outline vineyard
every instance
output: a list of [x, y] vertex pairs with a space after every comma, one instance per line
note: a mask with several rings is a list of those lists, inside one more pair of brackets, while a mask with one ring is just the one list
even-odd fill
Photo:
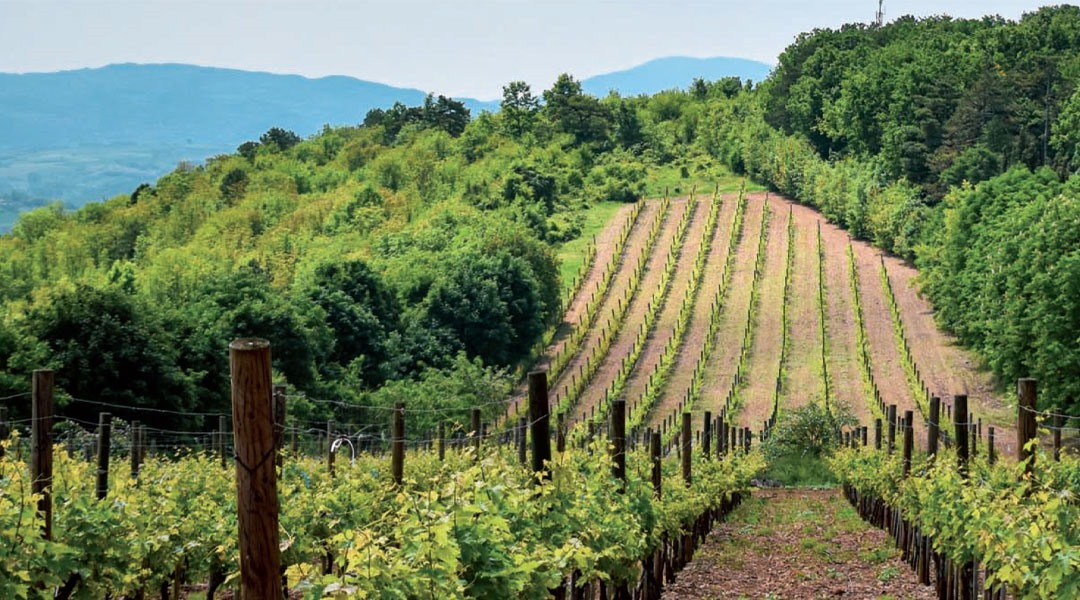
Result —
[[[766, 461], [757, 449], [789, 412], [811, 404], [854, 414], [858, 424], [835, 433], [849, 446], [830, 461], [863, 518], [890, 531], [921, 582], [935, 585], [940, 598], [968, 598], [981, 589], [1022, 597], [1071, 597], [1079, 593], [1075, 498], [1080, 469], [1073, 460], [1034, 456], [1034, 402], [1017, 419], [968, 357], [934, 326], [931, 310], [910, 285], [915, 271], [836, 227], [807, 207], [767, 193], [693, 191], [689, 196], [628, 204], [592, 242], [568, 292], [564, 321], [549, 332], [527, 384], [507, 402], [474, 408], [470, 414], [401, 405], [382, 415], [376, 407], [350, 407], [371, 418], [350, 423], [307, 422], [287, 412], [293, 402], [334, 402], [293, 396], [270, 386], [269, 357], [231, 348], [234, 407], [214, 432], [176, 432], [110, 420], [104, 405], [99, 423], [53, 422], [51, 372], [34, 372], [34, 392], [4, 401], [33, 402], [31, 419], [0, 419], [4, 440], [0, 469], [0, 594], [4, 597], [213, 597], [241, 590], [253, 596], [420, 598], [658, 598], [713, 527], [748, 496]], [[405, 425], [419, 417], [439, 425], [427, 432]]]

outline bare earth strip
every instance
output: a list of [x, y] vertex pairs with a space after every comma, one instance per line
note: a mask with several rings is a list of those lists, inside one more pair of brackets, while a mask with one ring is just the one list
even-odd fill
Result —
[[864, 523], [837, 490], [782, 489], [758, 491], [706, 537], [705, 543], [691, 562], [663, 592], [663, 600], [770, 599], [930, 599], [935, 597], [933, 586], [921, 586], [885, 533]]
[[[616, 244], [622, 229], [629, 218], [635, 205], [629, 203], [619, 209], [611, 220], [596, 237], [594, 244], [596, 249], [594, 259], [578, 292], [570, 301], [551, 341], [544, 353], [533, 366], [533, 370], [548, 370], [553, 357], [565, 347], [569, 335], [573, 328], [584, 315], [591, 295], [597, 290], [603, 279], [605, 269], [614, 256]], [[525, 384], [515, 388], [508, 415], [516, 415], [526, 394]]]
[[[743, 231], [737, 247], [732, 276], [723, 304], [715, 349], [705, 371], [700, 400], [698, 406], [703, 410], [711, 410], [715, 416], [723, 408], [725, 397], [732, 384], [738, 363], [747, 311], [749, 307], [754, 266], [756, 258], [762, 211], [764, 206], [764, 194], [749, 194], [743, 221]], [[654, 413], [650, 425], [657, 426], [667, 415]]]
[[880, 276], [880, 258], [882, 251], [865, 242], [856, 241], [852, 243], [858, 269], [859, 288], [872, 365], [875, 379], [885, 405], [897, 405], [897, 415], [902, 417], [906, 410], [913, 410], [916, 416], [916, 439], [921, 447], [925, 447], [925, 436], [918, 433], [926, 427], [908, 385], [894, 332], [891, 313]]
[[[666, 256], [684, 212], [687, 208], [687, 198], [672, 200], [671, 206], [649, 256], [641, 258], [647, 261], [637, 292], [630, 300], [630, 306], [615, 339], [592, 380], [582, 393], [572, 413], [571, 423], [576, 424], [589, 415], [604, 398], [606, 391], [618, 374], [623, 360], [631, 351], [640, 325], [647, 311], [649, 302], [659, 284]], [[611, 299], [622, 299], [630, 282], [628, 277], [619, 279], [618, 285], [612, 285]], [[627, 269], [631, 272], [637, 263], [636, 259]]]
[[[671, 413], [684, 398], [692, 383], [696, 364], [703, 349], [708, 332], [711, 307], [719, 292], [724, 264], [727, 259], [728, 244], [738, 201], [737, 196], [730, 196], [722, 201], [715, 230], [707, 242], [711, 244], [706, 257], [694, 307], [684, 335], [683, 343], [675, 358], [675, 362], [660, 398], [652, 413], [662, 417]], [[707, 212], [707, 204], [698, 209]], [[695, 418], [695, 423], [701, 422]]]
[[[694, 370], [705, 344], [713, 304], [721, 291], [724, 264], [727, 260], [729, 243], [739, 197], [733, 195], [723, 199], [715, 233], [705, 262], [697, 300], [686, 331], [683, 345], [676, 357], [676, 362], [654, 414], [661, 418], [668, 413], [684, 398], [693, 380]], [[695, 414], [701, 414], [706, 410], [715, 410], [710, 406], [704, 406], [699, 400], [694, 407]], [[696, 415], [694, 423], [701, 422]]]
[[766, 255], [759, 285], [760, 292], [758, 308], [755, 317], [753, 338], [746, 376], [740, 395], [742, 399], [737, 422], [758, 432], [772, 413], [775, 386], [780, 360], [782, 340], [782, 311], [788, 235], [787, 228], [788, 211], [786, 203], [774, 199], [769, 202], [772, 210], [765, 249]]
[[626, 243], [616, 272], [611, 283], [610, 291], [600, 307], [594, 322], [582, 343], [579, 350], [567, 365], [563, 373], [549, 390], [553, 400], [558, 404], [559, 399], [567, 397], [567, 391], [576, 377], [580, 376], [591, 352], [600, 345], [600, 339], [605, 323], [609, 321], [614, 307], [616, 307], [629, 282], [638, 261], [646, 259], [642, 255], [654, 220], [658, 216], [659, 202], [648, 202], [643, 208], [640, 216]]
[[1015, 444], [1015, 411], [996, 391], [991, 373], [978, 370], [979, 360], [969, 352], [958, 346], [955, 338], [937, 328], [934, 319], [934, 312], [929, 302], [918, 294], [913, 281], [918, 272], [896, 257], [887, 257], [885, 263], [904, 325], [914, 362], [918, 365], [921, 377], [933, 394], [941, 397], [943, 402], [950, 403], [954, 394], [968, 394], [971, 411], [987, 425], [995, 425], [996, 439], [1002, 443], [1004, 452], [1012, 454]]
[[[791, 289], [788, 308], [789, 334], [788, 356], [781, 398], [781, 410], [801, 407], [812, 401], [819, 403], [824, 401], [823, 369], [821, 363], [821, 348], [822, 338], [818, 298], [819, 266], [817, 247], [817, 228], [821, 218], [819, 214], [802, 205], [790, 205], [794, 219], [795, 238], [791, 243], [795, 244]], [[787, 202], [777, 202], [781, 209]]]
[[825, 222], [822, 226], [822, 241], [824, 248], [827, 311], [826, 320], [826, 332], [828, 340], [828, 365], [831, 382], [830, 393], [834, 402], [850, 407], [861, 424], [872, 426], [873, 421], [872, 400], [865, 393], [858, 353], [854, 303], [850, 283], [848, 260], [846, 251], [851, 238], [847, 232], [832, 224]]
[[[635, 368], [629, 377], [624, 388], [623, 397], [629, 399], [638, 399], [644, 396], [647, 381], [659, 362], [664, 351], [664, 347], [672, 336], [680, 308], [690, 282], [694, 261], [701, 246], [709, 211], [709, 199], [703, 199], [696, 208], [687, 229], [682, 247], [666, 294]], [[658, 246], [656, 252], [667, 258], [667, 247]]]

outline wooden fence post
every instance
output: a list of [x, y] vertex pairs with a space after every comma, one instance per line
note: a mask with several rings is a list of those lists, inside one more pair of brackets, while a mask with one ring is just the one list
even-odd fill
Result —
[[270, 344], [266, 340], [250, 338], [236, 340], [229, 344], [231, 369], [232, 409], [236, 463], [237, 501], [241, 583], [244, 598], [273, 600], [283, 598], [281, 578], [276, 470], [273, 460], [274, 447], [274, 419], [272, 401]]
[[52, 478], [53, 468], [52, 430], [54, 371], [46, 369], [33, 370], [32, 379], [32, 399], [31, 462], [32, 494], [40, 494], [38, 509], [42, 516], [42, 538], [52, 540]]
[[682, 473], [685, 484], [689, 487], [692, 481], [692, 475], [691, 471], [692, 465], [692, 454], [691, 450], [692, 444], [692, 430], [691, 413], [685, 411], [682, 415], [681, 439], [682, 451], [681, 457], [682, 465]]
[[995, 428], [992, 426], [988, 426], [988, 463], [991, 465], [995, 464], [996, 460], [995, 439]]
[[903, 454], [902, 458], [903, 462], [903, 476], [906, 477], [910, 474], [913, 449], [913, 410], [906, 410], [904, 415], [903, 428]]
[[936, 396], [932, 396], [930, 400], [929, 413], [929, 419], [927, 432], [927, 452], [930, 457], [936, 456], [938, 450], [940, 433], [940, 398]]
[[968, 427], [966, 421], [968, 417], [968, 413], [967, 409], [968, 399], [966, 395], [954, 395], [953, 411], [957, 450], [957, 456], [961, 473], [966, 479], [969, 456], [969, 440]]
[[438, 458], [441, 463], [445, 458], [445, 422], [441, 421], [438, 423], [437, 434], [437, 444]]
[[880, 451], [882, 448], [882, 432], [883, 426], [881, 418], [875, 418], [874, 425], [875, 429], [874, 436], [875, 450]]
[[405, 407], [404, 403], [399, 401], [395, 405], [393, 413], [392, 434], [392, 455], [391, 457], [392, 475], [395, 485], [399, 487], [403, 486], [403, 473], [405, 453]]
[[283, 453], [286, 411], [286, 386], [282, 384], [273, 385], [273, 397], [274, 436], [275, 454], [275, 464], [280, 469], [283, 464]]
[[1064, 421], [1061, 414], [1054, 414], [1053, 421], [1053, 457], [1055, 462], [1060, 462], [1061, 457], [1062, 437], [1062, 429], [1064, 425]]
[[137, 420], [132, 420], [129, 427], [129, 442], [130, 474], [132, 479], [137, 479], [140, 468], [140, 457], [139, 438], [140, 422]]
[[1019, 397], [1018, 408], [1017, 435], [1017, 461], [1024, 465], [1024, 479], [1030, 482], [1034, 467], [1035, 459], [1034, 449], [1028, 447], [1029, 442], [1036, 438], [1037, 433], [1036, 414], [1036, 406], [1037, 388], [1035, 379], [1023, 378], [1018, 381], [1018, 393]]
[[103, 499], [108, 495], [108, 482], [110, 451], [111, 417], [110, 413], [103, 412], [99, 414], [97, 458], [96, 497], [99, 501]]
[[480, 457], [481, 437], [482, 433], [481, 426], [481, 412], [479, 408], [473, 408], [471, 414], [471, 423], [473, 439], [474, 455], [474, 461], [479, 461]]
[[893, 404], [887, 407], [887, 444], [888, 454], [892, 455], [895, 449], [896, 433], [897, 405]]
[[219, 451], [220, 464], [223, 469], [228, 467], [228, 457], [227, 418], [223, 414], [219, 419], [218, 425], [219, 429], [218, 433]]
[[712, 420], [711, 411], [704, 411], [703, 422], [703, 443], [702, 448], [703, 456], [708, 459], [712, 458], [711, 454], [712, 430]]
[[657, 500], [662, 498], [662, 441], [660, 432], [654, 430], [650, 437], [650, 451], [651, 465], [652, 469], [651, 473], [654, 496]]
[[519, 465], [523, 466], [527, 466], [527, 450], [526, 445], [527, 439], [526, 432], [528, 425], [528, 417], [519, 417], [518, 426], [516, 431], [515, 440], [517, 445]]
[[620, 491], [624, 492], [626, 483], [626, 439], [625, 435], [626, 423], [626, 410], [625, 401], [621, 399], [612, 401], [610, 409], [611, 418], [610, 422], [613, 465], [613, 475], [620, 483]]
[[0, 407], [0, 458], [3, 458], [5, 454], [5, 449], [2, 442], [6, 441], [9, 435], [9, 427], [7, 423], [8, 419], [8, 407]]
[[[533, 473], [543, 473], [542, 477], [546, 479], [550, 478], [550, 472], [544, 464], [551, 462], [550, 407], [548, 393], [547, 371], [533, 372], [528, 375], [529, 395], [529, 420], [531, 431], [532, 469]], [[558, 428], [557, 437], [561, 436], [561, 427]], [[561, 444], [565, 445], [564, 437]]]

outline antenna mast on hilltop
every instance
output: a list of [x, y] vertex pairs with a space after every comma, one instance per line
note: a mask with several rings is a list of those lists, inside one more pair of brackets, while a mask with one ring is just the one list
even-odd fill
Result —
[[883, 26], [884, 22], [884, 0], [879, 0], [879, 6], [878, 10], [876, 14], [876, 25], [879, 27]]

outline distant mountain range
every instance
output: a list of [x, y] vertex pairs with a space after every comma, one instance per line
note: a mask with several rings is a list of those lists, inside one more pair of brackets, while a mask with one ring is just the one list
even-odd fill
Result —
[[[358, 124], [370, 108], [387, 107], [398, 101], [410, 106], [422, 103], [426, 93], [342, 76], [315, 78], [176, 64], [143, 65], [119, 64], [96, 68], [50, 73], [0, 74], [0, 212], [0, 231], [7, 230], [18, 212], [57, 198], [72, 206], [129, 192], [141, 182], [151, 182], [183, 161], [200, 162], [208, 156], [232, 151], [243, 141], [256, 139], [270, 127], [282, 127], [307, 137], [327, 125]], [[672, 88], [686, 88], [696, 76], [709, 80], [732, 76], [759, 81], [769, 73], [769, 64], [733, 58], [663, 58], [630, 69], [582, 80], [583, 90], [601, 97], [614, 89], [625, 95], [649, 94]], [[498, 110], [498, 102], [461, 99], [473, 112]]]

